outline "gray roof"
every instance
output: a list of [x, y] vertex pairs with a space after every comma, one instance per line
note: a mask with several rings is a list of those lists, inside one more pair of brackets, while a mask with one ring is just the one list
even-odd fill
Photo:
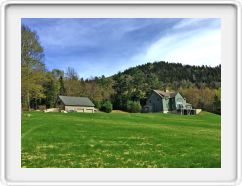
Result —
[[152, 90], [155, 92], [160, 96], [163, 97], [167, 97], [171, 98], [176, 96], [177, 92], [168, 92], [157, 90]]
[[89, 98], [85, 97], [80, 97], [64, 96], [59, 96], [60, 100], [62, 101], [64, 105], [73, 106], [88, 106], [93, 107], [95, 106]]

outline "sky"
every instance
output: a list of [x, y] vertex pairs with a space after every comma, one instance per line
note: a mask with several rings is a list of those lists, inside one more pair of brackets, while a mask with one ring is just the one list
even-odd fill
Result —
[[109, 76], [125, 69], [150, 62], [163, 61], [193, 65], [205, 65], [214, 67], [221, 64], [221, 36], [220, 19], [212, 18], [176, 18], [83, 18], [60, 18], [56, 19], [50, 18], [23, 18], [22, 23], [38, 34], [40, 43], [43, 46], [45, 55], [44, 62], [48, 70], [57, 69], [65, 70], [69, 67], [74, 68], [80, 77], [87, 78], [104, 75]]

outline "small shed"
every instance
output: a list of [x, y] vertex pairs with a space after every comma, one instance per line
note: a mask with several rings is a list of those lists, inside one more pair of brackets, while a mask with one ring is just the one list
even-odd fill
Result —
[[95, 106], [92, 102], [88, 97], [82, 97], [64, 96], [59, 96], [57, 104], [59, 108], [59, 109], [64, 110], [68, 112], [77, 112], [94, 113], [96, 111]]

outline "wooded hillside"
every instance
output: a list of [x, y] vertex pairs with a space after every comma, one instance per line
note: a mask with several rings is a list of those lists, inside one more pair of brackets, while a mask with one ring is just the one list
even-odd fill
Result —
[[21, 45], [22, 49], [21, 61], [22, 105], [22, 110], [37, 109], [42, 109], [55, 106], [58, 95], [77, 96], [87, 96], [93, 101], [97, 108], [102, 109], [103, 105], [112, 104], [114, 109], [129, 110], [128, 108], [134, 106], [139, 110], [145, 103], [152, 89], [168, 90], [173, 91], [179, 91], [195, 108], [199, 108], [216, 113], [220, 113], [221, 81], [221, 66], [214, 67], [202, 66], [196, 66], [184, 65], [177, 63], [169, 63], [164, 61], [149, 63], [128, 69], [123, 72], [119, 72], [111, 77], [95, 77], [87, 79], [82, 79], [72, 67], [68, 68], [65, 72], [59, 69], [47, 70], [44, 63], [44, 50], [39, 41], [38, 35], [25, 26], [22, 26], [22, 41]]

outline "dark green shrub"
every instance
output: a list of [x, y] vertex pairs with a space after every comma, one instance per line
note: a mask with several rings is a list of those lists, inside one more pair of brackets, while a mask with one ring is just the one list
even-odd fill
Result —
[[142, 108], [141, 107], [140, 102], [134, 101], [128, 101], [127, 104], [127, 111], [132, 113], [136, 113], [141, 111]]
[[104, 101], [102, 105], [100, 110], [104, 111], [105, 112], [110, 113], [112, 111], [113, 107], [111, 102], [109, 101]]

